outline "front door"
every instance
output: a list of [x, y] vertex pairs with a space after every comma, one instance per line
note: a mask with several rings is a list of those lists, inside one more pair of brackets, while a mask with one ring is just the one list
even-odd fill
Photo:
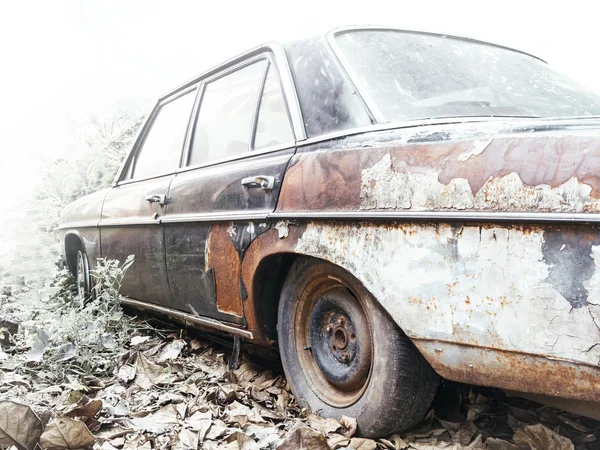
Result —
[[100, 224], [102, 257], [110, 259], [117, 259], [122, 262], [130, 255], [134, 255], [134, 261], [126, 273], [121, 288], [121, 293], [125, 296], [144, 301], [169, 306], [171, 302], [165, 259], [164, 232], [161, 222], [168, 206], [168, 194], [169, 186], [180, 163], [185, 135], [187, 129], [196, 91], [194, 87], [160, 103], [151, 116], [140, 137], [123, 173], [122, 179], [107, 195], [104, 202]]
[[267, 230], [265, 219], [275, 208], [283, 175], [296, 146], [276, 68], [269, 56], [265, 53], [204, 81], [202, 94], [196, 114], [185, 166], [174, 178], [169, 191], [171, 202], [164, 221], [167, 267], [174, 307], [190, 313], [236, 323], [243, 323], [242, 299], [246, 293], [240, 277], [240, 263], [244, 250], [255, 237]]

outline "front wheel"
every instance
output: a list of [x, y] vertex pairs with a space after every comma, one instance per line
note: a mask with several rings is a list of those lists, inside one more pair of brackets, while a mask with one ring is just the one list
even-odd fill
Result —
[[79, 249], [77, 252], [76, 268], [76, 272], [75, 274], [76, 278], [77, 294], [78, 298], [84, 301], [89, 299], [91, 295], [92, 284], [88, 258], [85, 252]]
[[411, 428], [424, 417], [436, 392], [439, 380], [437, 375], [395, 323], [358, 280], [341, 268], [325, 261], [302, 257], [293, 264], [283, 286], [278, 313], [278, 333], [281, 358], [288, 381], [300, 404], [325, 417], [341, 418], [342, 414], [357, 419], [359, 434], [368, 437], [380, 437]]

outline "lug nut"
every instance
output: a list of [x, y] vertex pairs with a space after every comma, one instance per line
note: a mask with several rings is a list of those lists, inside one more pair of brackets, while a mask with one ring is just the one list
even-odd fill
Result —
[[344, 324], [345, 322], [345, 318], [342, 316], [341, 315], [338, 319], [338, 321], [340, 324]]
[[331, 334], [333, 331], [333, 327], [332, 325], [328, 325], [327, 327], [327, 331]]
[[344, 352], [342, 356], [345, 362], [349, 361], [350, 357], [349, 353], [348, 352]]

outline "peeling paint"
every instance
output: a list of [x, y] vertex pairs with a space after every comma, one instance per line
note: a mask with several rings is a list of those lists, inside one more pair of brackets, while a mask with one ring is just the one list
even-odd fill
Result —
[[458, 157], [458, 161], [467, 161], [470, 157], [479, 155], [487, 148], [492, 141], [492, 138], [487, 140], [473, 140], [473, 149], [460, 154]]
[[447, 185], [439, 182], [438, 171], [431, 170], [424, 173], [401, 173], [393, 169], [390, 155], [386, 154], [381, 160], [369, 168], [362, 170], [361, 177], [361, 210], [443, 210], [447, 209], [464, 210], [529, 211], [576, 212], [600, 212], [600, 200], [590, 198], [591, 186], [581, 182], [574, 177], [554, 188], [548, 185], [527, 186], [516, 172], [497, 178], [491, 178], [474, 194], [467, 179], [454, 177]]
[[[346, 268], [363, 283], [411, 338], [430, 340], [498, 349], [503, 351], [539, 355], [580, 363], [597, 365], [600, 359], [600, 308], [594, 302], [600, 303], [600, 253], [597, 246], [588, 249], [592, 256], [584, 265], [589, 274], [574, 285], [561, 284], [554, 279], [553, 271], [558, 261], [548, 261], [544, 253], [545, 229], [540, 227], [490, 226], [452, 226], [448, 224], [378, 224], [342, 225], [323, 222], [308, 224], [296, 247], [297, 252], [325, 259]], [[585, 286], [588, 293], [587, 303], [574, 308], [571, 299], [565, 298], [565, 289], [574, 288]], [[568, 254], [557, 252], [556, 257]]]
[[287, 238], [289, 234], [289, 221], [280, 221], [276, 223], [275, 228], [278, 232], [278, 235], [280, 239]]

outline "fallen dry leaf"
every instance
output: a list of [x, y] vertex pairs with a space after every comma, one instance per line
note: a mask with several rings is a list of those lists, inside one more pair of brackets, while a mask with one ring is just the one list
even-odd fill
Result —
[[373, 450], [377, 448], [377, 443], [371, 439], [357, 438], [352, 438], [348, 444], [348, 448], [359, 450]]
[[101, 400], [91, 399], [93, 400], [89, 400], [85, 403], [81, 404], [76, 404], [71, 407], [64, 412], [63, 415], [69, 417], [77, 417], [94, 418], [102, 407], [103, 403]]
[[278, 450], [330, 450], [324, 435], [309, 428], [298, 428], [287, 437], [277, 449]]
[[134, 381], [136, 385], [143, 389], [149, 389], [156, 385], [166, 384], [172, 379], [171, 374], [163, 367], [150, 361], [145, 355], [140, 352], [138, 352], [136, 356], [136, 375]]
[[342, 425], [342, 433], [345, 437], [350, 438], [356, 433], [357, 427], [357, 419], [346, 416], [342, 416], [340, 420], [340, 424]]
[[184, 347], [187, 345], [185, 341], [181, 339], [177, 339], [172, 341], [163, 348], [158, 359], [159, 362], [163, 362], [169, 360], [176, 359], [180, 354]]
[[530, 425], [518, 430], [515, 434], [514, 438], [515, 444], [519, 445], [522, 444], [529, 445], [532, 450], [574, 450], [574, 446], [570, 440], [558, 434], [541, 424], [537, 424], [535, 425]]
[[174, 405], [168, 404], [154, 413], [140, 418], [136, 418], [131, 421], [135, 427], [150, 432], [160, 434], [164, 432], [166, 426], [173, 425], [178, 423], [178, 414]]
[[40, 445], [42, 449], [53, 450], [76, 449], [82, 448], [90, 446], [95, 443], [95, 438], [89, 431], [85, 423], [66, 417], [56, 417], [49, 423], [40, 438]]
[[7, 448], [13, 445], [20, 450], [32, 450], [38, 442], [43, 429], [43, 424], [33, 410], [28, 406], [10, 401], [0, 402], [0, 447]]
[[311, 414], [307, 417], [309, 426], [319, 432], [325, 435], [336, 431], [342, 429], [342, 424], [338, 421], [334, 419], [330, 418], [323, 418], [313, 414]]
[[493, 450], [520, 450], [518, 446], [509, 442], [508, 441], [494, 438], [488, 438], [486, 441], [486, 449]]
[[31, 349], [25, 355], [26, 360], [33, 362], [38, 362], [42, 361], [44, 354], [50, 343], [50, 339], [46, 332], [42, 329], [38, 328], [36, 331], [36, 335], [31, 345]]
[[178, 441], [173, 448], [180, 449], [197, 449], [199, 442], [199, 438], [198, 433], [187, 429], [182, 429], [178, 435]]

